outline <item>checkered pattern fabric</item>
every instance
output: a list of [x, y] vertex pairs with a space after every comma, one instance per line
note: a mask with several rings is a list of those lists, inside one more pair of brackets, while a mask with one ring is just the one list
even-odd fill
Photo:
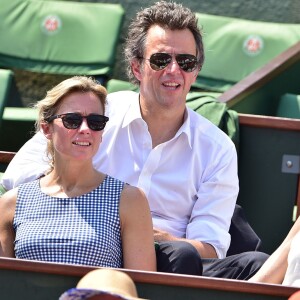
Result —
[[17, 258], [43, 261], [119, 268], [123, 266], [119, 208], [120, 195], [124, 185], [124, 183], [106, 175], [105, 180], [98, 188], [84, 195], [72, 198], [62, 198], [52, 197], [43, 193], [40, 188], [38, 180], [28, 183], [19, 186], [15, 216], [13, 225], [16, 233], [15, 244], [15, 254]]

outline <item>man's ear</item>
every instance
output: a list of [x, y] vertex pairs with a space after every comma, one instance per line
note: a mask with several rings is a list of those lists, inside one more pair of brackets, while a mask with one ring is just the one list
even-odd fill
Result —
[[42, 122], [41, 125], [41, 130], [45, 137], [49, 140], [53, 139], [52, 138], [52, 128], [51, 124], [50, 124], [46, 122]]
[[192, 80], [193, 83], [196, 82], [197, 77], [199, 73], [199, 69], [197, 69], [193, 71], [193, 82]]
[[198, 67], [195, 71], [195, 76], [196, 78], [199, 74], [202, 68], [201, 66], [199, 69]]
[[138, 60], [136, 59], [134, 59], [131, 63], [131, 68], [134, 75], [138, 81], [141, 81], [141, 66]]

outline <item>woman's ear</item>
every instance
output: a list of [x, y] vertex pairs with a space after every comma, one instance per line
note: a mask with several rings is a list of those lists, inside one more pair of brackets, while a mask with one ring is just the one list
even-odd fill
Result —
[[131, 68], [134, 75], [138, 81], [141, 81], [141, 66], [140, 62], [136, 59], [134, 59], [131, 63]]
[[53, 139], [52, 138], [52, 127], [50, 123], [46, 122], [41, 122], [41, 130], [45, 137], [49, 140]]

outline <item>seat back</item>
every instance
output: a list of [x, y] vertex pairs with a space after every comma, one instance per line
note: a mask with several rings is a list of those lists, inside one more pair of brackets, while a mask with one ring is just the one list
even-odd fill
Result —
[[300, 95], [299, 95], [287, 93], [280, 97], [277, 112], [277, 116], [279, 117], [292, 118], [300, 119]]
[[9, 70], [0, 69], [0, 128], [1, 126], [3, 113], [4, 111], [4, 109], [8, 101], [8, 97], [11, 85], [13, 74], [13, 72]]
[[0, 137], [1, 135], [0, 144], [0, 149], [7, 151], [17, 151], [34, 135], [35, 131], [35, 124], [37, 117], [37, 110], [33, 108], [29, 107], [5, 107], [2, 119], [2, 125], [0, 128]]
[[72, 75], [76, 74], [109, 76], [114, 65], [116, 48], [119, 40], [119, 36], [124, 14], [122, 6], [118, 4], [94, 3], [87, 3], [68, 1], [15, 0], [2, 1], [0, 13], [0, 67], [24, 69], [30, 71], [42, 73]]
[[204, 38], [205, 56], [205, 62], [194, 86], [196, 88], [201, 88], [209, 90], [223, 92], [242, 79], [267, 63], [272, 59], [293, 45], [300, 41], [300, 24], [289, 24], [253, 21], [198, 13], [198, 24], [202, 29]]
[[106, 88], [108, 93], [109, 93], [126, 90], [139, 91], [139, 86], [133, 84], [127, 81], [120, 80], [116, 79], [111, 79], [107, 81]]
[[[0, 151], [0, 181], [2, 177], [6, 168], [15, 155], [17, 153], [13, 152]], [[6, 192], [5, 188], [0, 183], [0, 196], [4, 193]]]

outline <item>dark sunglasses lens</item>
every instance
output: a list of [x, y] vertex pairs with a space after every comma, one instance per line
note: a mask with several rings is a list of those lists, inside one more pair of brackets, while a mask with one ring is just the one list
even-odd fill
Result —
[[186, 54], [179, 54], [177, 55], [176, 56], [176, 60], [179, 66], [183, 71], [187, 72], [191, 72], [195, 70], [197, 68], [198, 62], [196, 57], [192, 55]]
[[100, 131], [104, 129], [106, 124], [107, 119], [104, 116], [100, 115], [90, 115], [88, 116], [87, 117], [87, 122], [90, 129], [96, 131]]
[[152, 55], [151, 54], [150, 61], [150, 65], [153, 70], [158, 71], [163, 69], [167, 67], [167, 66], [172, 60], [172, 56], [166, 53], [156, 53]]
[[66, 114], [66, 115], [62, 117], [63, 125], [68, 129], [75, 129], [79, 128], [81, 124], [83, 119], [81, 115], [77, 114]]

